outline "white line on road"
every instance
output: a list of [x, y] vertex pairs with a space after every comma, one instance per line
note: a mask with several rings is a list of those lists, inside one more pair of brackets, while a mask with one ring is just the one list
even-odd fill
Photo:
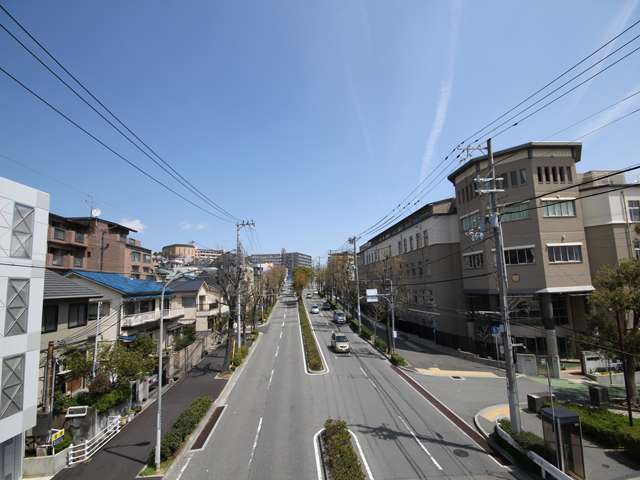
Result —
[[361, 366], [360, 369], [365, 377], [368, 378], [368, 376], [364, 369]]
[[374, 389], [376, 389], [377, 391], [378, 388], [374, 381], [369, 378], [368, 379], [372, 385]]
[[428, 450], [416, 436], [402, 416], [397, 417], [400, 419], [405, 426], [405, 427], [413, 437], [418, 444], [421, 448], [429, 457], [437, 468], [442, 471], [443, 469], [440, 465]]
[[250, 458], [248, 464], [251, 465], [251, 462], [252, 463], [257, 445], [258, 440], [261, 429], [263, 419], [264, 418], [260, 417], [255, 437]]
[[270, 375], [268, 383], [268, 387], [267, 388], [269, 389], [271, 384], [274, 373], [274, 369], [272, 369]]
[[283, 331], [281, 330], [279, 338], [281, 339], [283, 335]]
[[316, 466], [317, 478], [319, 480], [324, 480], [323, 469], [321, 465], [321, 460], [319, 450], [319, 443], [318, 438], [324, 429], [324, 428], [315, 433], [313, 438], [314, 446], [314, 450], [316, 462]]
[[362, 449], [358, 439], [354, 433], [350, 430], [349, 431], [349, 432], [354, 440], [355, 440], [356, 446], [360, 455], [360, 457], [365, 468], [369, 480], [374, 480], [371, 470], [365, 457]]
[[278, 357], [279, 351], [279, 345], [278, 345], [275, 353], [275, 357]]
[[192, 458], [192, 456], [189, 456], [186, 461], [182, 468], [180, 470], [177, 477], [176, 476], [176, 480], [180, 480], [180, 479], [182, 475], [186, 469]]

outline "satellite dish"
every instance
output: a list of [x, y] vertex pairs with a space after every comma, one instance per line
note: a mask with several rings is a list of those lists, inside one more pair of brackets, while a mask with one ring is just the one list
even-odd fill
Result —
[[101, 211], [99, 208], [92, 208], [91, 211], [91, 216], [92, 218], [96, 218], [100, 216], [102, 212]]

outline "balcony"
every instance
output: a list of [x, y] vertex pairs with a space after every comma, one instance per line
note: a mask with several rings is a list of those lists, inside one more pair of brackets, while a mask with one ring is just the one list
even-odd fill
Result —
[[198, 304], [196, 312], [196, 317], [206, 317], [218, 313], [218, 303], [216, 302], [206, 304]]
[[[160, 310], [154, 310], [152, 311], [144, 312], [127, 315], [124, 316], [122, 324], [123, 328], [130, 328], [139, 326], [148, 323], [160, 321]], [[184, 315], [184, 309], [180, 307], [181, 308], [172, 308], [164, 310], [164, 319], [167, 320], [175, 319]]]
[[66, 255], [50, 253], [47, 255], [47, 259], [46, 266], [49, 268], [72, 269], [85, 269], [85, 257], [76, 257], [72, 255]]
[[86, 234], [70, 230], [49, 226], [48, 231], [48, 242], [56, 243], [60, 244], [80, 246], [84, 247], [88, 246], [88, 238]]

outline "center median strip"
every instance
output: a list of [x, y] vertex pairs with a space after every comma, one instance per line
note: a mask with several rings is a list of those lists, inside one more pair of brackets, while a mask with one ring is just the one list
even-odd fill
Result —
[[321, 375], [329, 372], [329, 368], [312, 326], [303, 300], [299, 298], [298, 305], [298, 315], [301, 341], [305, 366], [305, 373], [312, 375]]

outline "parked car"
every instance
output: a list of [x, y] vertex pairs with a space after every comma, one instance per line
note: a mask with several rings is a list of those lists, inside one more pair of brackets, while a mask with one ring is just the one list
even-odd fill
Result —
[[343, 311], [338, 310], [334, 312], [334, 319], [333, 317], [334, 322], [338, 324], [342, 324], [346, 323], [346, 317]]
[[334, 332], [333, 331], [331, 338], [331, 348], [337, 353], [346, 353], [350, 352], [350, 343], [346, 335]]
[[320, 311], [317, 305], [316, 306], [315, 304], [311, 306], [310, 313], [314, 314], [318, 314]]
[[331, 310], [331, 306], [328, 302], [324, 302], [322, 306], [322, 310], [328, 311], [326, 310]]
[[309, 292], [306, 294], [306, 298], [312, 298], [312, 296], [313, 296], [311, 292]]

